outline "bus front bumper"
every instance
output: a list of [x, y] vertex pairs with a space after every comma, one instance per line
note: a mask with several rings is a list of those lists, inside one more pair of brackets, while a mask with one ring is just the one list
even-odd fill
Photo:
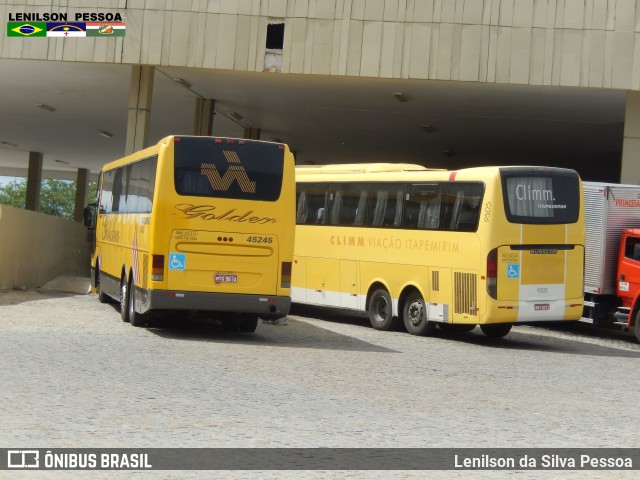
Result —
[[140, 307], [141, 314], [153, 310], [194, 311], [200, 312], [254, 314], [266, 319], [273, 319], [283, 317], [288, 314], [291, 304], [291, 297], [283, 296], [255, 295], [243, 294], [225, 294], [206, 292], [154, 290], [142, 291], [138, 290], [135, 292], [140, 294]]

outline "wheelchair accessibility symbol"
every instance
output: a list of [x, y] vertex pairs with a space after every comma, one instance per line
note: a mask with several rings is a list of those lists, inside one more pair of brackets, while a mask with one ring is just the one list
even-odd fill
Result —
[[520, 265], [518, 264], [508, 264], [507, 267], [507, 278], [519, 278], [520, 274]]
[[186, 254], [170, 253], [169, 260], [169, 270], [185, 270], [186, 264]]

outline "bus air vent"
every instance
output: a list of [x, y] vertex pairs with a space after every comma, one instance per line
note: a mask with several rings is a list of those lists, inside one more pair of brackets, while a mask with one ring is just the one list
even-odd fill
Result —
[[454, 272], [454, 292], [455, 296], [454, 303], [454, 312], [460, 314], [477, 315], [477, 298], [476, 294], [477, 290], [477, 275], [472, 273]]
[[432, 286], [431, 290], [434, 291], [439, 291], [439, 271], [433, 269], [432, 274]]

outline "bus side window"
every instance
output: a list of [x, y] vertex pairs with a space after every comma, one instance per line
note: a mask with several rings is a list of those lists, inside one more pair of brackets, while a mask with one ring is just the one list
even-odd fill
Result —
[[455, 231], [474, 232], [477, 228], [483, 189], [482, 184], [460, 184], [454, 183], [446, 186], [445, 191], [446, 207], [444, 213], [449, 220], [447, 224], [449, 230]]
[[306, 192], [298, 190], [298, 195], [296, 213], [296, 224], [305, 224], [308, 215], [307, 196]]
[[440, 187], [436, 184], [430, 184], [426, 185], [410, 185], [406, 197], [404, 219], [404, 228], [413, 229], [438, 229], [440, 224], [440, 206], [441, 200]]
[[373, 189], [375, 192], [375, 201], [371, 202], [369, 209], [368, 220], [367, 225], [375, 227], [389, 227], [400, 228], [402, 220], [402, 206], [404, 193], [404, 189], [402, 185], [383, 185], [378, 186], [373, 183]]
[[366, 211], [366, 202], [368, 190], [367, 185], [359, 184], [343, 184], [345, 185], [336, 184], [334, 196], [331, 207], [331, 212], [330, 225], [346, 226], [363, 225]]
[[299, 184], [300, 192], [300, 199], [304, 193], [306, 204], [306, 212], [301, 210], [299, 220], [300, 218], [300, 224], [310, 225], [308, 224], [325, 224], [325, 211], [327, 196], [327, 191], [325, 185], [305, 184]]

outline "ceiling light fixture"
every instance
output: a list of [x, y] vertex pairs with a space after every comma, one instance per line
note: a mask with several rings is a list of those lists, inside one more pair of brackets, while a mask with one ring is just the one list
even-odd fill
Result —
[[69, 165], [69, 162], [67, 161], [56, 159], [55, 158], [54, 162], [62, 164]]
[[435, 129], [435, 127], [429, 124], [425, 124], [427, 125], [422, 125], [421, 127], [425, 132], [430, 133], [434, 131]]
[[111, 133], [107, 131], [103, 130], [98, 130], [98, 132], [97, 133], [102, 136], [108, 138], [113, 138], [114, 135]]
[[442, 151], [442, 154], [448, 157], [451, 157], [455, 155], [456, 153], [455, 151], [447, 149], [446, 149]]
[[6, 141], [0, 141], [0, 144], [3, 145], [15, 148], [19, 147], [18, 146], [18, 145], [14, 143]]
[[42, 103], [36, 103], [35, 106], [44, 110], [51, 112], [55, 112], [56, 110], [56, 108], [46, 104]]
[[228, 116], [229, 116], [239, 121], [243, 119], [242, 115], [241, 115], [236, 112], [228, 112]]
[[408, 98], [401, 92], [394, 92], [393, 94], [396, 99], [401, 102], [408, 102]]
[[183, 79], [179, 78], [173, 78], [173, 81], [187, 89], [191, 89], [192, 85], [187, 81]]

